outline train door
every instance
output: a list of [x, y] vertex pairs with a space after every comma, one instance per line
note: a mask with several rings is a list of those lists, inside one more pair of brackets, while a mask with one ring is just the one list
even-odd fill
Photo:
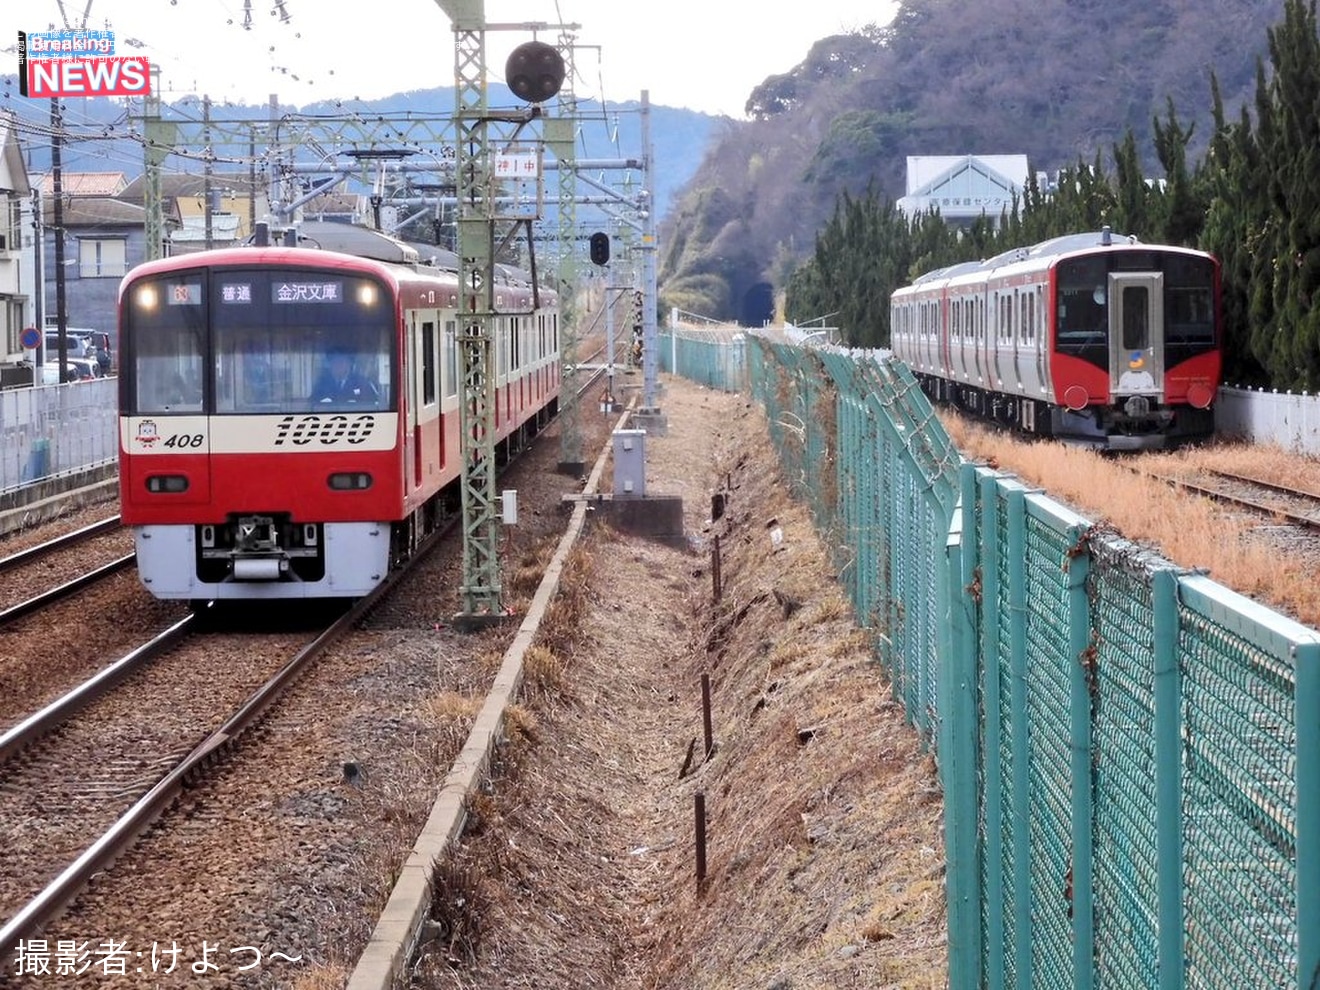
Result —
[[405, 471], [411, 465], [412, 481], [410, 491], [421, 486], [423, 474], [422, 465], [423, 453], [419, 425], [419, 412], [421, 396], [418, 387], [417, 370], [421, 365], [417, 352], [420, 345], [417, 312], [412, 310], [404, 327], [404, 345], [402, 349], [403, 360], [400, 375], [405, 391], [406, 418], [404, 426], [405, 448]]
[[1118, 272], [1109, 274], [1110, 394], [1162, 395], [1164, 384], [1164, 349], [1163, 274], [1156, 272]]

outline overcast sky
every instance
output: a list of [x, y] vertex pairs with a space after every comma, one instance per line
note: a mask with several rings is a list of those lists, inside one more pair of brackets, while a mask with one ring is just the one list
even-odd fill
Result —
[[[300, 105], [321, 99], [376, 98], [397, 92], [452, 85], [454, 72], [453, 35], [449, 18], [435, 0], [187, 0], [62, 0], [0, 0], [0, 73], [17, 73], [16, 32], [80, 26], [114, 32], [118, 55], [143, 54], [162, 70], [162, 94], [167, 100], [190, 91], [220, 101], [264, 103], [275, 93], [281, 103]], [[635, 101], [647, 89], [651, 103], [741, 118], [750, 91], [769, 75], [786, 72], [800, 62], [817, 39], [876, 23], [889, 23], [896, 5], [892, 0], [812, 0], [800, 7], [755, 0], [674, 0], [645, 5], [626, 0], [485, 0], [488, 25], [576, 24], [577, 97]], [[488, 71], [492, 81], [502, 81], [508, 51], [534, 34], [526, 29], [488, 31]], [[535, 36], [553, 43], [559, 32], [552, 30]]]

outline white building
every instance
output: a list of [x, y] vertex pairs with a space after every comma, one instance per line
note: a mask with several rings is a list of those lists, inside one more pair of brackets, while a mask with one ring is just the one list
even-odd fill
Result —
[[[31, 190], [18, 140], [15, 119], [12, 113], [0, 113], [0, 366], [11, 367], [24, 357], [20, 339], [22, 328], [34, 322], [26, 290], [35, 284], [28, 273], [24, 272], [25, 258], [30, 265], [31, 221]], [[0, 382], [8, 378], [0, 375]]]
[[984, 214], [996, 230], [1000, 225], [1003, 214], [1012, 209], [1014, 195], [1020, 202], [1028, 177], [1028, 161], [1025, 155], [908, 156], [906, 194], [896, 206], [910, 218], [935, 208], [949, 225], [967, 228]]

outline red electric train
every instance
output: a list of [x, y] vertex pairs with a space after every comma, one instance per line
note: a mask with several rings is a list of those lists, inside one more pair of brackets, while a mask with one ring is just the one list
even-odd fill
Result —
[[980, 261], [933, 271], [891, 294], [891, 349], [911, 370], [931, 399], [1030, 434], [1116, 451], [1169, 448], [1210, 438], [1214, 428], [1213, 405], [1221, 379], [1222, 341], [1219, 262], [1209, 254], [1184, 248], [1141, 243], [1103, 229], [1097, 233], [1070, 235]]
[[[458, 274], [419, 263], [415, 249], [357, 229], [349, 252], [304, 247], [254, 246], [205, 251], [142, 264], [122, 280], [119, 305], [121, 518], [134, 532], [140, 578], [151, 594], [164, 599], [210, 600], [360, 597], [373, 589], [439, 519], [442, 499], [460, 475], [461, 331]], [[490, 288], [495, 313], [492, 328], [497, 443], [538, 430], [556, 410], [560, 381], [557, 295], [505, 274]]]

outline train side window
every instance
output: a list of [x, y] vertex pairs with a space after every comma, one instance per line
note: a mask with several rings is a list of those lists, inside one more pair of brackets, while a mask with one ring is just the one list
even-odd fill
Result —
[[424, 321], [421, 326], [422, 362], [422, 373], [423, 405], [431, 405], [435, 403], [437, 398], [437, 382], [439, 370], [436, 361], [435, 321]]
[[444, 366], [445, 386], [444, 393], [446, 397], [455, 397], [458, 393], [458, 382], [459, 376], [457, 350], [457, 324], [455, 320], [446, 320], [444, 332]]

